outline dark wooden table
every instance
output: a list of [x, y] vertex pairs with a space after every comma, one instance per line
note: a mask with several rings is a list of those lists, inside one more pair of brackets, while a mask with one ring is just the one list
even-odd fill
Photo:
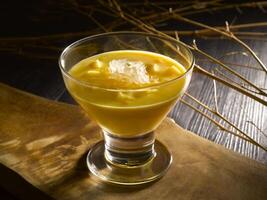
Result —
[[[27, 46], [28, 39], [19, 39], [18, 42], [11, 40], [5, 40], [6, 37], [36, 37], [67, 32], [78, 32], [92, 29], [96, 27], [94, 23], [83, 16], [78, 15], [62, 1], [58, 1], [58, 3], [47, 1], [41, 1], [30, 4], [23, 2], [17, 2], [17, 6], [14, 7], [14, 2], [7, 2], [1, 3], [1, 29], [0, 48], [1, 54], [0, 81], [15, 87], [53, 100], [74, 103], [65, 89], [57, 61], [59, 55], [62, 48], [82, 37], [80, 36], [74, 37], [70, 39], [63, 38], [58, 40], [56, 44], [58, 48], [53, 49], [52, 54], [50, 50], [40, 48], [43, 46]], [[267, 108], [250, 98], [246, 97], [235, 91], [217, 83], [217, 91], [218, 105], [220, 112], [228, 118], [241, 129], [263, 145], [267, 146], [267, 137], [265, 136], [267, 132]], [[255, 146], [236, 137], [218, 129], [217, 127], [204, 117], [181, 103], [177, 103], [169, 115], [181, 126], [199, 135], [251, 158], [267, 164], [267, 153]], [[212, 55], [229, 63], [237, 63], [260, 68], [252, 57], [233, 53], [243, 51], [241, 47], [235, 43], [225, 39], [217, 38], [197, 38], [197, 42], [200, 47]], [[224, 25], [224, 21], [227, 20], [232, 24], [238, 24], [263, 21], [267, 20], [267, 13], [257, 8], [245, 8], [241, 13], [234, 9], [216, 13], [207, 13], [191, 16], [191, 18], [213, 25]], [[213, 81], [200, 74], [194, 73], [188, 92], [210, 106], [214, 107], [213, 88]], [[260, 70], [237, 66], [230, 66], [242, 74], [256, 84], [263, 88], [267, 88], [267, 74]], [[267, 40], [260, 36], [258, 39], [247, 39], [243, 40], [252, 48], [265, 64], [267, 64]], [[193, 27], [183, 24], [179, 24], [171, 23], [170, 28], [176, 27], [180, 30]], [[198, 60], [197, 62], [202, 64], [208, 69], [215, 68], [215, 65]], [[181, 39], [187, 42], [191, 42], [193, 37], [181, 37]], [[49, 57], [42, 57], [44, 51], [49, 51]], [[257, 29], [252, 29], [256, 31], [267, 32], [266, 28]]]

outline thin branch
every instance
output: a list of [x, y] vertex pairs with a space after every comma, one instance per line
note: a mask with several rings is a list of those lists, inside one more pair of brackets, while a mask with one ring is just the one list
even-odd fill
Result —
[[253, 121], [246, 121], [246, 122], [251, 124], [259, 131], [266, 137], [267, 137], [267, 134], [260, 129]]
[[250, 8], [252, 7], [256, 7], [263, 6], [261, 7], [267, 6], [267, 2], [266, 1], [262, 1], [260, 2], [251, 2], [243, 3], [231, 4], [210, 8], [210, 7], [205, 9], [189, 11], [187, 12], [181, 13], [181, 15], [185, 16], [190, 15], [197, 14], [205, 12], [212, 12], [222, 10], [232, 9], [234, 8], [238, 10], [240, 10], [241, 7], [246, 7]]
[[245, 43], [238, 38], [231, 32], [223, 31], [207, 25], [190, 19], [183, 17], [174, 13], [171, 13], [174, 19], [182, 20], [182, 21], [202, 27], [213, 31], [221, 34], [235, 41], [244, 47], [255, 59], [260, 65], [265, 72], [267, 73], [267, 68], [264, 64], [258, 57], [250, 47]]
[[205, 70], [201, 67], [199, 65], [195, 65], [195, 69], [199, 72], [206, 75], [207, 76], [216, 80], [233, 89], [234, 89], [239, 92], [253, 99], [266, 106], [267, 106], [267, 101], [264, 100], [242, 88], [241, 86], [234, 84], [228, 82], [230, 81], [227, 81]]
[[247, 141], [261, 148], [266, 151], [267, 151], [265, 147], [262, 146], [256, 142], [254, 142], [247, 138], [232, 131], [228, 129], [224, 126], [205, 113], [202, 111], [201, 111], [197, 108], [193, 106], [184, 100], [182, 99], [181, 99], [178, 101], [186, 105], [192, 109], [199, 113], [210, 120], [210, 121], [216, 125], [223, 131], [225, 131], [246, 141]]
[[[216, 2], [212, 1], [207, 1], [203, 2], [195, 2], [190, 5], [175, 9], [171, 12], [175, 13], [179, 13], [183, 11], [195, 9], [198, 6], [195, 4], [201, 4], [202, 6], [204, 5], [206, 6], [211, 5], [215, 5], [213, 4], [217, 2], [215, 1]], [[169, 11], [165, 11], [167, 10], [165, 9], [164, 8], [165, 12], [157, 13], [155, 13], [151, 15], [144, 17], [143, 16], [143, 20], [155, 20], [156, 18], [165, 19], [169, 16]]]
[[226, 65], [222, 63], [222, 62], [215, 58], [203, 51], [199, 49], [196, 45], [195, 43], [193, 46], [193, 48], [194, 50], [202, 55], [203, 55], [211, 60], [216, 63], [223, 67], [225, 69], [233, 74], [254, 88], [258, 91], [259, 91], [259, 94], [262, 95], [267, 96], [267, 93], [266, 92], [262, 90], [254, 84], [241, 75], [236, 72]]
[[[220, 112], [218, 110], [217, 93], [217, 89], [216, 82], [213, 78], [213, 87], [214, 95], [215, 109], [216, 113]], [[213, 73], [212, 73], [213, 75], [215, 74]]]
[[92, 13], [86, 12], [82, 10], [83, 9], [79, 7], [81, 6], [75, 1], [77, 0], [72, 0], [71, 3], [72, 1], [73, 8], [75, 11], [87, 17], [93, 21], [99, 28], [106, 32], [108, 31], [105, 26], [104, 26], [92, 16]]
[[[178, 35], [189, 36], [198, 36], [200, 37], [207, 36], [205, 37], [210, 36], [210, 37], [215, 36], [221, 35], [222, 34], [215, 33], [207, 29], [204, 29], [200, 30], [175, 30], [175, 32], [177, 32], [180, 34]], [[263, 32], [257, 32], [239, 31], [232, 31], [234, 35], [241, 36], [267, 36], [267, 33]], [[169, 35], [173, 35], [174, 33], [174, 30], [162, 30], [162, 32], [167, 34]]]
[[[260, 71], [264, 71], [260, 68], [258, 68], [253, 66], [241, 64], [235, 63], [224, 61], [223, 63], [227, 65], [237, 66], [238, 67], [242, 67], [255, 70]], [[210, 63], [213, 61], [209, 61], [209, 59], [198, 59], [198, 61], [205, 63]], [[260, 89], [262, 89], [261, 87]]]
[[235, 125], [227, 119], [221, 114], [217, 111], [212, 109], [208, 106], [202, 102], [192, 96], [187, 93], [185, 93], [185, 95], [195, 102], [197, 103], [218, 117], [223, 120], [228, 124], [235, 129], [245, 137], [249, 139], [249, 141], [253, 143], [253, 144], [257, 144], [257, 146], [258, 146], [265, 150], [266, 152], [267, 150], [267, 148], [265, 147], [264, 147], [257, 142], [247, 134], [245, 133]]
[[[242, 84], [240, 84], [236, 82], [232, 79], [226, 76], [224, 73], [217, 69], [215, 69], [224, 79], [234, 83], [234, 84], [238, 85], [243, 88], [247, 90], [252, 93], [257, 94], [259, 94], [259, 92], [251, 89], [249, 88], [250, 86], [244, 83]], [[264, 88], [259, 88], [262, 90], [267, 90]]]

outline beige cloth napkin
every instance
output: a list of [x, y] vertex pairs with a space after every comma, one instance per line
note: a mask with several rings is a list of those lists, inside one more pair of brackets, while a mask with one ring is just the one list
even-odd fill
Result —
[[[122, 199], [128, 200], [145, 199], [193, 199], [200, 200], [219, 199], [224, 200], [267, 199], [267, 166], [237, 154], [181, 128], [171, 120], [167, 118], [156, 131], [158, 139], [167, 145], [173, 156], [173, 162], [167, 174], [160, 180], [152, 184], [136, 187], [121, 187], [104, 184], [95, 179], [89, 172], [85, 165], [85, 154], [92, 145], [101, 139], [100, 130], [96, 124], [88, 119], [78, 107], [48, 100], [14, 89], [0, 83], [0, 139], [1, 185], [24, 200], [36, 195], [35, 199], [46, 199], [50, 196], [56, 199], [92, 199], [96, 200], [105, 199], [109, 200]], [[43, 193], [36, 192], [39, 188]], [[20, 176], [27, 181], [21, 181]]]

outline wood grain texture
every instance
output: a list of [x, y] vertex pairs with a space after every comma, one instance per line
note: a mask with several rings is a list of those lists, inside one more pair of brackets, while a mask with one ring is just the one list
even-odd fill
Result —
[[[83, 112], [78, 107], [51, 101], [22, 92], [0, 84], [1, 95], [0, 100], [0, 162], [5, 166], [0, 166], [1, 179], [0, 183], [2, 187], [23, 199], [33, 198], [38, 199], [78, 199], [105, 199], [109, 200], [122, 199], [198, 199], [226, 199], [252, 199], [256, 200], [267, 199], [267, 167], [264, 165], [237, 154], [187, 131], [178, 126], [171, 119], [166, 119], [156, 131], [157, 138], [167, 146], [173, 155], [173, 162], [167, 174], [160, 180], [152, 184], [135, 187], [120, 187], [113, 185], [108, 185], [95, 179], [85, 166], [85, 156], [89, 148], [102, 138], [99, 133], [100, 129], [93, 122], [88, 120]], [[21, 181], [19, 176], [13, 173], [18, 173], [26, 182]], [[34, 186], [39, 189], [31, 188], [28, 182]], [[23, 194], [20, 188], [27, 191]], [[14, 170], [12, 174], [9, 169]]]

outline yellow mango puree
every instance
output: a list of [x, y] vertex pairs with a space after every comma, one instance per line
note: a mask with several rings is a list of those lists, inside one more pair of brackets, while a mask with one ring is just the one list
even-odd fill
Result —
[[74, 65], [68, 72], [74, 78], [65, 79], [66, 84], [71, 94], [91, 118], [95, 120], [102, 128], [110, 133], [123, 137], [131, 137], [147, 133], [154, 130], [166, 116], [174, 103], [183, 93], [189, 81], [187, 76], [183, 76], [189, 66], [183, 66], [177, 61], [161, 54], [143, 51], [127, 50], [113, 51], [100, 54], [87, 58]]

